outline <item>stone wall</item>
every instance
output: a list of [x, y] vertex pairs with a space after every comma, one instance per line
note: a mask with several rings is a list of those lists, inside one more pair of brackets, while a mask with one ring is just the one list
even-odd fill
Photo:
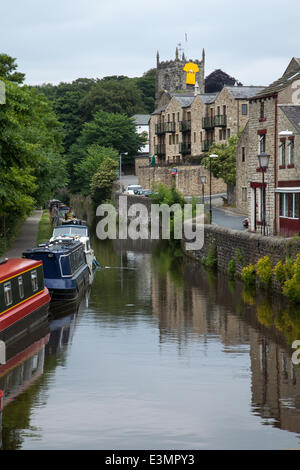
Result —
[[[178, 173], [175, 177], [171, 173], [172, 167], [139, 167], [138, 170], [137, 175], [139, 179], [139, 183], [143, 188], [148, 189], [152, 188], [153, 183], [163, 183], [170, 187], [175, 181], [177, 189], [186, 196], [202, 196], [202, 186], [200, 178], [200, 175], [206, 175], [206, 183], [204, 186], [204, 194], [209, 196], [209, 171], [200, 165], [179, 166], [177, 167]], [[222, 179], [217, 179], [212, 176], [212, 194], [227, 193], [227, 187], [225, 183]]]
[[[295, 257], [300, 251], [300, 240], [291, 238], [267, 237], [254, 233], [243, 231], [233, 230], [218, 226], [214, 225], [205, 225], [204, 236], [204, 245], [201, 250], [193, 251], [186, 251], [186, 254], [200, 261], [203, 256], [207, 256], [210, 246], [215, 242], [217, 254], [217, 266], [219, 270], [228, 272], [228, 265], [231, 259], [235, 259], [236, 272], [240, 275], [243, 267], [249, 265], [250, 263], [255, 264], [261, 257], [268, 256], [272, 261], [274, 266], [280, 260], [284, 260], [290, 256]], [[280, 290], [278, 284], [274, 281], [273, 288]]]

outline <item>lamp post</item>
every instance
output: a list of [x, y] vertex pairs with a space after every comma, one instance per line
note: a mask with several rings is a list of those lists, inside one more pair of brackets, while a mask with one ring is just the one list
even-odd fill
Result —
[[202, 203], [204, 206], [204, 184], [206, 184], [206, 175], [200, 175], [200, 179], [202, 184]]
[[119, 173], [120, 188], [120, 192], [122, 192], [121, 189], [121, 180], [122, 164], [122, 155], [128, 155], [128, 152], [123, 152], [125, 153], [120, 153], [120, 163], [119, 167], [120, 175]]
[[262, 217], [263, 235], [265, 235], [266, 220], [265, 219], [265, 189], [264, 174], [268, 168], [270, 155], [265, 152], [263, 152], [258, 155], [259, 167], [261, 169], [262, 173], [262, 196], [261, 207]]
[[216, 154], [211, 154], [210, 156], [209, 154], [210, 163], [209, 167], [210, 175], [210, 206], [209, 204], [210, 210], [209, 208], [210, 216], [210, 225], [212, 222], [212, 193], [212, 181], [211, 162], [213, 158], [218, 158], [218, 155]]

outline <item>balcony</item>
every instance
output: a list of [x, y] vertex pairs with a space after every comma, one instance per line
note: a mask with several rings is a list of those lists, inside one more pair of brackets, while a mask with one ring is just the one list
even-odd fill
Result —
[[179, 144], [179, 152], [183, 155], [192, 153], [191, 152], [191, 143], [185, 142], [183, 142]]
[[159, 123], [155, 125], [155, 134], [164, 134], [165, 132], [165, 130], [164, 123]]
[[159, 157], [165, 156], [166, 152], [165, 149], [165, 145], [159, 144], [160, 145], [155, 145], [155, 154]]
[[168, 133], [174, 133], [175, 131], [175, 122], [167, 122], [164, 124], [165, 128], [165, 132]]
[[226, 115], [216, 115], [214, 118], [214, 126], [217, 127], [226, 127], [227, 123]]
[[189, 120], [185, 121], [180, 121], [180, 123], [178, 124], [180, 124], [179, 128], [181, 132], [189, 132], [191, 129], [191, 121]]
[[211, 117], [210, 117], [207, 116], [202, 118], [202, 128], [207, 130], [208, 129], [213, 129], [214, 127], [214, 119]]
[[202, 147], [202, 152], [208, 152], [213, 144], [214, 144], [214, 141], [208, 140], [204, 140], [203, 142], [202, 140], [201, 149]]

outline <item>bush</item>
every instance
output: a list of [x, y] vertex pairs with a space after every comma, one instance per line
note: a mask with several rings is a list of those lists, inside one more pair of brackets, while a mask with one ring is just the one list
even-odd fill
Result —
[[216, 267], [217, 263], [217, 247], [215, 241], [213, 240], [210, 245], [208, 250], [208, 254], [206, 264], [207, 267], [212, 268]]
[[285, 264], [281, 261], [279, 261], [275, 266], [273, 271], [276, 279], [280, 284], [281, 285], [283, 285], [286, 279], [286, 274], [287, 276]]
[[257, 263], [256, 264], [256, 272], [258, 276], [260, 281], [263, 285], [267, 285], [271, 283], [273, 273], [273, 269], [272, 262], [269, 257], [265, 256], [263, 258], [259, 259]]
[[235, 276], [236, 271], [235, 260], [233, 259], [231, 259], [228, 264], [228, 271], [231, 278], [234, 278]]
[[290, 278], [285, 281], [282, 290], [283, 290], [283, 294], [287, 297], [293, 302], [300, 303], [300, 254], [298, 254], [292, 266], [290, 271], [292, 275]]
[[246, 285], [250, 286], [255, 284], [255, 266], [252, 264], [250, 264], [242, 269], [242, 271], [241, 276]]

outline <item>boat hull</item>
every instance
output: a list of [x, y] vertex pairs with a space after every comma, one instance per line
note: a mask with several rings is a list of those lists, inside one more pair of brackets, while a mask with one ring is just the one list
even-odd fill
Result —
[[89, 269], [86, 264], [75, 276], [71, 278], [49, 279], [45, 278], [45, 283], [49, 290], [51, 298], [51, 302], [63, 301], [67, 301], [72, 302], [78, 300], [87, 288], [89, 284]]

